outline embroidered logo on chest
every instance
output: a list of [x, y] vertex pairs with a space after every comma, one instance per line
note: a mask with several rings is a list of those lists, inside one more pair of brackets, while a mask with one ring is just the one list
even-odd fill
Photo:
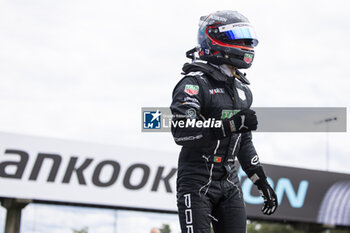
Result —
[[222, 110], [221, 120], [222, 119], [228, 119], [232, 117], [234, 117], [232, 116], [236, 114], [241, 110]]
[[190, 85], [185, 85], [185, 89], [184, 92], [192, 96], [193, 95], [197, 95], [199, 91], [199, 87], [198, 85], [194, 85], [188, 84]]
[[216, 94], [221, 94], [225, 93], [224, 88], [217, 88], [213, 89], [209, 89], [209, 93], [213, 95]]
[[246, 96], [244, 91], [238, 88], [237, 89], [238, 95], [240, 99], [244, 101], [245, 99], [246, 101]]

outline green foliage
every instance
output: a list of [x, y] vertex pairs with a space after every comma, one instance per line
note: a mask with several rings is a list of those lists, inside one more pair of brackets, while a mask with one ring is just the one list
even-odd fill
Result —
[[160, 227], [160, 232], [163, 233], [171, 233], [171, 230], [169, 224], [163, 224], [161, 228]]
[[349, 233], [350, 231], [350, 230], [343, 230], [337, 229], [334, 229], [330, 230], [330, 233]]
[[321, 225], [315, 224], [311, 224], [301, 223], [297, 224], [279, 223], [271, 223], [256, 221], [249, 221], [247, 227], [247, 233], [349, 233], [349, 230], [332, 229], [328, 231], [323, 227]]
[[293, 228], [292, 226], [288, 224], [272, 223], [265, 223], [255, 222], [251, 222], [251, 223], [247, 225], [247, 232], [250, 233], [282, 233], [280, 232], [287, 233], [306, 233], [305, 231], [301, 231]]

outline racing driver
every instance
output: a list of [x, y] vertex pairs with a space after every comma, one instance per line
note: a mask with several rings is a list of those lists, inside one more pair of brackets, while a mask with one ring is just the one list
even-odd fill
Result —
[[[254, 48], [258, 43], [256, 35], [251, 25], [246, 17], [235, 11], [218, 11], [200, 18], [198, 37], [198, 46], [186, 53], [187, 57], [191, 58], [193, 62], [184, 64], [183, 69], [184, 76], [174, 89], [171, 109], [173, 116], [172, 132], [175, 142], [182, 147], [179, 157], [177, 181], [177, 200], [180, 224], [183, 233], [210, 233], [212, 225], [216, 233], [246, 233], [246, 210], [235, 164], [236, 157], [247, 175], [256, 186], [264, 199], [262, 212], [267, 215], [274, 213], [278, 204], [276, 194], [269, 184], [264, 171], [252, 142], [252, 130], [257, 130], [257, 120], [255, 112], [250, 109], [252, 102], [252, 94], [248, 87], [249, 82], [245, 76], [239, 69], [246, 69], [250, 67], [254, 59]], [[215, 119], [215, 125], [211, 124], [206, 128], [204, 122]], [[184, 124], [195, 120], [196, 124]]]

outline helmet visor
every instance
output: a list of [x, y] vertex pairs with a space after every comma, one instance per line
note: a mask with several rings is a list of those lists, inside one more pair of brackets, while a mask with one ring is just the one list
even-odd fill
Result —
[[242, 40], [246, 41], [249, 45], [253, 47], [257, 46], [258, 42], [258, 41], [254, 28], [248, 23], [232, 23], [234, 24], [230, 24], [218, 27], [217, 30], [211, 30], [210, 36], [222, 42], [230, 44], [236, 44], [235, 42], [238, 40]]

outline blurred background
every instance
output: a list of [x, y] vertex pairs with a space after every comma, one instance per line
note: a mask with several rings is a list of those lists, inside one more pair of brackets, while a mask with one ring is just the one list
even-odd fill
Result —
[[[72, 1], [16, 0], [2, 0], [0, 10], [0, 131], [5, 132], [94, 143], [164, 151], [177, 157], [180, 147], [176, 146], [169, 133], [141, 133], [141, 107], [169, 107], [172, 90], [181, 77], [182, 64], [189, 61], [184, 53], [195, 46], [199, 17], [217, 10], [228, 9], [236, 10], [247, 16], [256, 29], [259, 40], [253, 67], [246, 71], [254, 97], [253, 107], [349, 107], [349, 55], [350, 27], [349, 2], [344, 0], [324, 1], [305, 1], [299, 0], [287, 1], [259, 0], [235, 1], [222, 0], [216, 1], [162, 1], [158, 0], [144, 1], [139, 0], [121, 1], [76, 0]], [[64, 232], [149, 232], [152, 227], [163, 227], [167, 223], [173, 232], [180, 232], [176, 215], [117, 210], [38, 204], [30, 204], [23, 210], [21, 232], [25, 233]], [[345, 133], [254, 133], [254, 142], [262, 162], [277, 165], [282, 165], [350, 174], [350, 149], [347, 145], [350, 135]], [[0, 208], [0, 233], [4, 230], [5, 208]]]

